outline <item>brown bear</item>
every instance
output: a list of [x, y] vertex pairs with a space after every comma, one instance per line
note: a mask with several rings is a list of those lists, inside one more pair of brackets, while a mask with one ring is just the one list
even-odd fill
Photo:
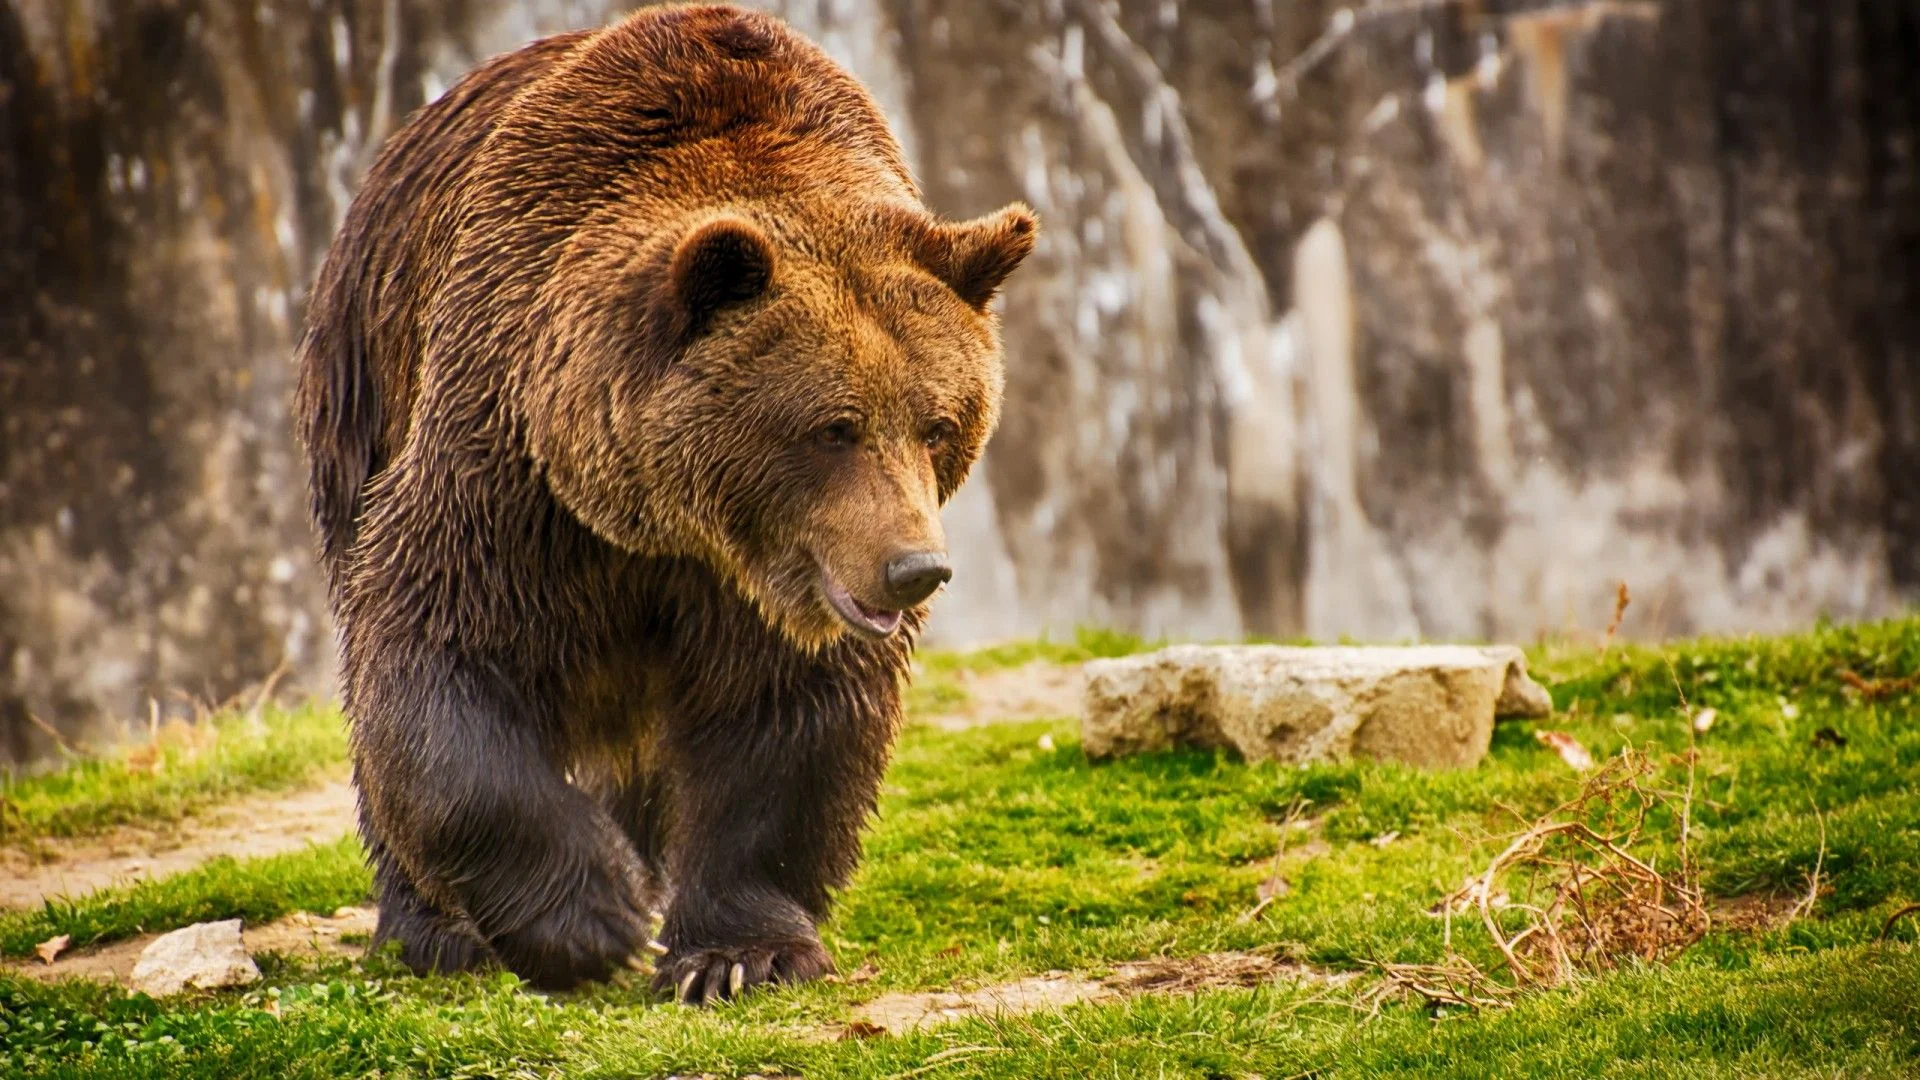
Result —
[[647, 9], [608, 29], [549, 38], [483, 65], [406, 122], [373, 165], [324, 263], [312, 297], [295, 402], [338, 636], [362, 832], [376, 876], [379, 930], [416, 970], [459, 970], [494, 958], [539, 988], [564, 988], [654, 959], [656, 985], [701, 1003], [831, 970], [815, 929], [854, 867], [901, 713], [901, 686], [930, 595], [950, 576], [938, 511], [968, 473], [996, 421], [1003, 378], [992, 296], [1035, 243], [1035, 216], [1018, 204], [969, 223], [941, 222], [927, 210], [884, 118], [862, 86], [804, 39], [766, 15], [704, 5]]

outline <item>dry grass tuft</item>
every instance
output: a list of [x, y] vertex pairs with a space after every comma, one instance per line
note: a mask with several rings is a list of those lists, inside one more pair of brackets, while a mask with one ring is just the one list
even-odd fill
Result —
[[[1513, 833], [1483, 869], [1431, 910], [1446, 921], [1446, 961], [1432, 965], [1376, 964], [1393, 988], [1415, 993], [1431, 1003], [1479, 1008], [1504, 1004], [1519, 990], [1562, 986], [1581, 976], [1607, 972], [1628, 961], [1666, 963], [1701, 939], [1713, 923], [1686, 843], [1691, 800], [1654, 787], [1657, 764], [1643, 753], [1630, 750], [1606, 762], [1575, 796]], [[1661, 808], [1677, 808], [1680, 866], [1663, 873], [1646, 853], [1649, 819]], [[1500, 955], [1501, 965], [1489, 973], [1453, 948], [1453, 920], [1458, 916], [1474, 920]]]

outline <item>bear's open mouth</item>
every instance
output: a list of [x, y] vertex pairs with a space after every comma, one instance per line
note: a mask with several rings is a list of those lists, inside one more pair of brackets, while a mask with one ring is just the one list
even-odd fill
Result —
[[898, 628], [902, 620], [902, 611], [876, 608], [864, 604], [822, 567], [820, 575], [821, 587], [830, 607], [852, 628], [864, 634], [876, 637], [886, 637]]

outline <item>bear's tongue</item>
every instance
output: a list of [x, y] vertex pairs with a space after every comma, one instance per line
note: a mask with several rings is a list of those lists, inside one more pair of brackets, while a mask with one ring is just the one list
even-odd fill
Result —
[[900, 624], [903, 613], [868, 606], [855, 597], [830, 574], [822, 570], [822, 587], [831, 607], [846, 621], [856, 629], [879, 636], [891, 634]]

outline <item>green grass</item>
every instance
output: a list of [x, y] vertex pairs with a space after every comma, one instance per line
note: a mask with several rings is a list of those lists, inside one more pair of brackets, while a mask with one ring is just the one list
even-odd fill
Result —
[[0, 843], [27, 846], [43, 841], [92, 835], [123, 825], [163, 826], [176, 823], [199, 810], [243, 794], [296, 788], [345, 763], [346, 732], [337, 710], [310, 705], [290, 710], [267, 709], [256, 723], [237, 713], [218, 716], [178, 736], [179, 728], [129, 752], [82, 760], [58, 771], [21, 778], [0, 774]]
[[[1718, 710], [1696, 763], [1695, 850], [1711, 893], [1802, 895], [1816, 863], [1827, 885], [1809, 916], [1765, 933], [1720, 928], [1668, 967], [1629, 967], [1489, 1013], [1435, 1015], [1408, 1001], [1367, 1016], [1368, 975], [1342, 987], [1285, 985], [1126, 999], [1017, 1018], [973, 1020], [905, 1037], [821, 1041], [859, 1003], [883, 992], [986, 984], [1060, 968], [1096, 973], [1125, 960], [1264, 947], [1334, 970], [1365, 971], [1370, 961], [1433, 961], [1444, 955], [1443, 926], [1425, 910], [1486, 862], [1494, 837], [1578, 790], [1579, 780], [1522, 725], [1503, 725], [1486, 764], [1443, 774], [1372, 763], [1285, 768], [1192, 751], [1089, 763], [1068, 720], [904, 733], [863, 867], [824, 937], [845, 971], [871, 964], [872, 980], [761, 993], [709, 1013], [659, 1004], [616, 986], [549, 999], [521, 991], [509, 975], [411, 979], [383, 955], [361, 964], [270, 961], [262, 987], [162, 1004], [93, 987], [0, 981], [0, 1076], [640, 1076], [767, 1073], [857, 1077], [1248, 1076], [1920, 1076], [1920, 918], [1875, 941], [1888, 914], [1920, 892], [1920, 693], [1867, 697], [1838, 679], [1842, 668], [1873, 680], [1920, 671], [1920, 619], [1781, 638], [1685, 643], [1662, 649], [1538, 649], [1532, 660], [1563, 711], [1551, 721], [1602, 756], [1636, 746], [1661, 762], [1663, 785], [1681, 787], [1688, 739], [1679, 699]], [[255, 862], [214, 864], [174, 879], [83, 898], [68, 906], [0, 917], [0, 949], [18, 955], [54, 932], [88, 941], [236, 914], [257, 922], [297, 908], [324, 912], [365, 896], [367, 876], [352, 841]], [[924, 657], [928, 677], [1138, 649], [1141, 642], [1084, 635], [1073, 642]], [[1278, 869], [1292, 890], [1250, 922], [1255, 885]], [[1647, 849], [1670, 866], [1674, 820], [1661, 811]], [[1455, 924], [1455, 946], [1491, 965], [1485, 940]], [[1307, 830], [1283, 829], [1290, 810], [1312, 822]]]
[[172, 1007], [91, 987], [0, 983], [0, 1068], [6, 1075], [90, 1078], [235, 1076], [590, 1077], [780, 1074], [872, 1080], [911, 1075], [997, 1078], [1321, 1076], [1576, 1077], [1912, 1077], [1920, 1057], [1920, 948], [1900, 944], [1768, 957], [1737, 973], [1700, 967], [1637, 971], [1530, 999], [1502, 1014], [1432, 1017], [1397, 1005], [1364, 1024], [1349, 995], [1314, 993], [1290, 986], [1136, 998], [1017, 1018], [975, 1019], [905, 1037], [836, 1041], [794, 1037], [795, 1028], [828, 1011], [819, 989], [768, 995], [706, 1013], [679, 1006], [638, 1007], [604, 994], [560, 1001], [520, 992], [509, 977], [415, 980], [376, 960], [365, 967], [267, 964], [267, 986]]

